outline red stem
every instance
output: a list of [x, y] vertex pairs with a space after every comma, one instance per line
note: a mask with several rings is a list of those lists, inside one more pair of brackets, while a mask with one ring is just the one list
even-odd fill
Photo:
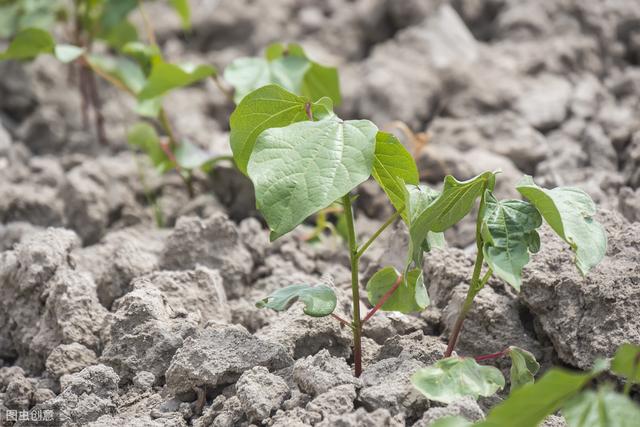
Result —
[[369, 320], [384, 304], [393, 294], [398, 288], [402, 282], [403, 276], [404, 275], [400, 275], [396, 281], [390, 289], [383, 295], [375, 306], [367, 313], [362, 322], [363, 324]]
[[341, 323], [351, 328], [352, 327], [351, 323], [350, 323], [346, 320], [339, 316], [333, 313], [330, 315], [335, 319], [339, 321]]
[[499, 352], [495, 353], [477, 356], [474, 359], [478, 362], [485, 360], [495, 359], [503, 357], [508, 353], [508, 349], [506, 349]]
[[305, 105], [305, 111], [307, 116], [310, 121], [313, 121], [313, 116], [311, 108], [311, 103], [307, 102]]

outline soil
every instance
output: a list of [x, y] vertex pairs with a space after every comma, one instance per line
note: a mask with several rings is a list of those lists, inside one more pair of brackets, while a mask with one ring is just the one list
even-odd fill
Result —
[[[289, 283], [332, 282], [339, 294], [338, 312], [348, 317], [350, 272], [347, 254], [341, 241], [329, 235], [310, 245], [302, 240], [312, 230], [309, 224], [272, 243], [256, 211], [251, 184], [227, 164], [195, 177], [195, 197], [190, 199], [177, 174], [158, 175], [143, 156], [129, 150], [123, 134], [134, 121], [130, 100], [99, 82], [109, 144], [101, 145], [94, 131], [83, 126], [78, 92], [67, 80], [67, 69], [48, 56], [29, 64], [0, 62], [0, 372], [0, 410], [54, 409], [59, 426], [426, 426], [444, 415], [457, 414], [478, 421], [504, 394], [477, 402], [465, 399], [446, 406], [428, 400], [411, 387], [408, 378], [416, 370], [440, 358], [468, 286], [474, 255], [474, 223], [467, 219], [447, 232], [448, 247], [426, 255], [424, 270], [432, 305], [421, 314], [378, 313], [365, 328], [363, 376], [352, 376], [351, 332], [332, 318], [309, 318], [297, 304], [285, 314], [257, 309], [253, 303]], [[456, 348], [460, 355], [492, 353], [514, 344], [532, 351], [545, 370], [554, 365], [584, 369], [625, 342], [640, 343], [640, 4], [637, 0], [588, 1], [572, 0], [352, 0], [192, 0], [194, 30], [184, 36], [178, 20], [161, 1], [148, 7], [168, 59], [211, 63], [221, 68], [237, 57], [256, 54], [273, 41], [300, 41], [313, 58], [339, 67], [344, 100], [337, 113], [344, 118], [369, 118], [384, 129], [397, 120], [428, 136], [428, 144], [416, 148], [404, 132], [397, 134], [416, 155], [423, 181], [437, 187], [446, 173], [466, 179], [488, 169], [501, 169], [496, 190], [503, 197], [517, 197], [513, 184], [525, 173], [544, 186], [571, 185], [585, 189], [596, 201], [610, 241], [605, 259], [584, 279], [573, 266], [570, 248], [545, 229], [542, 248], [525, 270], [521, 294], [495, 278], [479, 293]], [[165, 103], [180, 137], [228, 155], [228, 116], [234, 106], [209, 82], [173, 93]], [[397, 223], [362, 257], [362, 283], [382, 266], [401, 265], [407, 242], [406, 230]], [[381, 190], [367, 182], [360, 188], [356, 214], [361, 239], [372, 233], [392, 212]], [[546, 426], [564, 426], [560, 415], [548, 418]], [[157, 226], [156, 209], [162, 212], [162, 227]]]

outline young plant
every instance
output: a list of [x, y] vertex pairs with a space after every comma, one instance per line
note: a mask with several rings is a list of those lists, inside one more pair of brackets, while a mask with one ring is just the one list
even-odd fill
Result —
[[[633, 384], [640, 384], [640, 346], [624, 343], [617, 351], [610, 364], [605, 360], [596, 361], [591, 371], [578, 373], [555, 368], [550, 370], [537, 382], [524, 385], [491, 410], [485, 420], [477, 423], [472, 423], [461, 417], [448, 417], [437, 421], [432, 427], [509, 427], [513, 426], [524, 427], [537, 427], [549, 416], [559, 411], [566, 421], [569, 427], [629, 427], [637, 425], [640, 418], [640, 405], [629, 398], [630, 389]], [[602, 383], [594, 390], [588, 386], [609, 369], [615, 374], [625, 379], [626, 383], [622, 393], [616, 391], [614, 384]]]
[[[75, 66], [78, 73], [83, 115], [86, 121], [88, 106], [93, 105], [99, 138], [104, 142], [103, 122], [94, 75], [98, 75], [118, 89], [134, 97], [137, 101], [136, 114], [154, 121], [164, 132], [164, 138], [158, 135], [154, 126], [144, 122], [136, 124], [128, 133], [128, 142], [146, 152], [155, 166], [162, 172], [176, 169], [184, 181], [190, 196], [193, 192], [191, 180], [192, 170], [199, 168], [207, 170], [217, 161], [222, 159], [177, 136], [162, 105], [163, 97], [169, 92], [192, 84], [210, 77], [217, 78], [216, 69], [208, 65], [172, 64], [165, 61], [157, 44], [152, 24], [144, 10], [142, 0], [124, 0], [116, 2], [103, 0], [75, 0], [69, 15], [74, 16], [72, 32], [74, 44], [57, 44], [48, 32], [39, 28], [26, 28], [17, 33], [6, 51], [0, 54], [0, 60], [30, 60], [41, 54], [53, 54], [61, 61]], [[139, 40], [137, 29], [128, 21], [128, 16], [136, 7], [142, 15], [149, 45]], [[187, 0], [170, 0], [171, 4], [180, 15], [185, 28], [189, 27], [190, 13]], [[96, 40], [102, 43], [116, 54], [96, 54], [91, 51]]]
[[[480, 196], [480, 202], [476, 223], [476, 234], [477, 250], [475, 263], [467, 295], [450, 335], [444, 359], [431, 366], [417, 372], [412, 379], [415, 386], [430, 399], [443, 401], [440, 395], [459, 397], [467, 395], [475, 397], [491, 395], [505, 384], [498, 369], [492, 368], [491, 375], [483, 377], [483, 372], [489, 372], [486, 367], [480, 366], [476, 362], [508, 356], [512, 359], [511, 381], [512, 391], [523, 385], [531, 382], [539, 367], [532, 354], [516, 347], [510, 347], [499, 352], [470, 359], [451, 356], [454, 350], [465, 319], [472, 307], [474, 298], [494, 274], [519, 291], [522, 284], [522, 270], [529, 260], [529, 253], [536, 253], [540, 248], [540, 238], [537, 231], [544, 219], [555, 233], [569, 244], [575, 255], [575, 264], [583, 275], [600, 262], [605, 255], [607, 244], [604, 228], [594, 219], [595, 205], [589, 196], [579, 188], [561, 187], [549, 190], [538, 187], [528, 175], [517, 184], [516, 189], [529, 200], [498, 200], [493, 193], [495, 177], [491, 176], [477, 191]], [[482, 381], [483, 388], [480, 392], [469, 381], [461, 385], [457, 383], [458, 374], [452, 371], [461, 365], [470, 366]], [[410, 227], [412, 247], [423, 238], [424, 230], [441, 230], [436, 219], [432, 220], [426, 214], [419, 226]], [[446, 184], [441, 197], [452, 191]], [[419, 251], [413, 253], [414, 259], [421, 256]], [[427, 210], [436, 208], [437, 200]], [[486, 262], [487, 268], [483, 275], [482, 270]]]

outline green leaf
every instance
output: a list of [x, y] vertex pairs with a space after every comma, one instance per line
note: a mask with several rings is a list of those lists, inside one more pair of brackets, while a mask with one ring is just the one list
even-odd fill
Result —
[[[376, 136], [376, 142], [374, 163], [372, 173], [374, 178], [387, 195], [395, 209], [399, 211], [405, 207], [405, 183], [417, 185], [419, 182], [419, 174], [414, 159], [395, 136], [389, 133], [383, 132], [378, 132]], [[406, 222], [407, 212], [403, 210], [402, 215]], [[399, 177], [402, 181], [398, 180]]]
[[138, 147], [148, 155], [154, 166], [155, 166], [162, 172], [169, 170], [171, 167], [171, 162], [162, 149], [160, 139], [155, 129], [150, 124], [142, 122], [141, 121], [128, 130], [127, 137], [128, 143], [133, 146]]
[[[423, 280], [423, 274], [421, 269], [415, 269], [410, 271], [396, 290], [381, 307], [381, 311], [395, 311], [405, 313], [409, 313], [422, 311], [429, 303], [429, 298]], [[367, 292], [369, 301], [374, 307], [382, 297], [401, 279], [400, 273], [394, 267], [385, 267], [374, 274], [367, 283]]]
[[216, 72], [215, 68], [207, 65], [202, 65], [196, 66], [189, 64], [176, 65], [165, 62], [160, 58], [156, 56], [152, 65], [151, 73], [146, 84], [142, 90], [138, 95], [138, 100], [145, 100], [161, 96], [174, 89], [190, 85], [215, 74]]
[[335, 309], [337, 302], [336, 296], [334, 292], [329, 286], [323, 285], [312, 286], [305, 284], [296, 284], [280, 289], [256, 303], [256, 307], [261, 308], [269, 308], [278, 311], [286, 311], [295, 302], [299, 300], [305, 304], [304, 313], [314, 317], [321, 317], [330, 315]]
[[309, 69], [304, 77], [302, 88], [302, 95], [306, 96], [315, 101], [324, 96], [330, 97], [336, 106], [340, 105], [342, 101], [340, 91], [338, 70], [333, 67], [326, 67], [312, 61]]
[[[417, 216], [423, 211], [435, 200], [439, 197], [440, 193], [432, 189], [425, 185], [409, 185], [404, 185], [404, 200], [407, 201], [408, 208], [404, 213], [403, 218], [409, 228]], [[440, 232], [435, 232], [429, 231], [426, 238], [421, 245], [422, 251], [428, 252], [433, 248], [443, 248], [446, 244], [444, 237], [444, 233]], [[404, 184], [403, 181], [398, 180], [399, 184]]]
[[284, 127], [296, 122], [307, 120], [307, 115], [305, 110], [306, 100], [287, 91], [276, 85], [268, 85], [254, 91], [247, 95], [230, 116], [230, 144], [238, 169], [246, 174], [246, 168], [258, 137], [265, 129]]
[[251, 92], [262, 87], [272, 84], [278, 85], [291, 92], [300, 94], [302, 85], [303, 78], [309, 67], [309, 62], [304, 58], [292, 56], [287, 56], [270, 61], [263, 58], [239, 58], [232, 62], [224, 71], [224, 79], [235, 88], [234, 100], [238, 105], [246, 95]]
[[7, 60], [11, 59], [18, 60], [26, 60], [34, 58], [41, 54], [49, 54], [54, 52], [55, 43], [49, 32], [35, 28], [28, 28], [19, 32], [10, 43], [8, 48], [4, 52], [0, 53], [0, 60]]
[[104, 6], [100, 18], [100, 26], [103, 31], [109, 31], [118, 26], [127, 18], [128, 14], [136, 8], [138, 4], [138, 0], [120, 0], [116, 1], [107, 1], [103, 2]]
[[99, 36], [102, 39], [107, 42], [107, 44], [115, 49], [121, 50], [126, 44], [138, 41], [138, 33], [136, 27], [127, 20], [123, 20], [116, 25], [107, 29], [102, 30]]
[[569, 427], [632, 427], [637, 426], [640, 421], [640, 407], [628, 397], [605, 387], [597, 391], [584, 391], [569, 401], [561, 411]]
[[569, 244], [576, 255], [575, 262], [580, 272], [584, 275], [601, 261], [606, 253], [607, 239], [605, 231], [601, 224], [592, 219], [596, 212], [596, 207], [590, 196], [578, 188], [568, 187], [560, 187], [549, 190], [541, 188], [535, 184], [530, 176], [525, 176], [521, 182], [516, 187], [519, 192], [533, 203], [549, 225], [563, 240]]
[[617, 375], [624, 377], [631, 383], [640, 384], [640, 346], [626, 343], [619, 347], [611, 363], [611, 370]]
[[448, 417], [441, 418], [430, 424], [429, 423], [429, 427], [472, 427], [473, 423], [461, 416], [446, 416]]
[[99, 70], [104, 73], [109, 75], [120, 82], [134, 93], [140, 91], [145, 84], [146, 79], [140, 67], [134, 62], [126, 58], [118, 57], [112, 57], [103, 55], [91, 54], [86, 57], [91, 67]]
[[326, 207], [370, 177], [375, 147], [375, 137], [378, 130], [374, 124], [366, 120], [342, 121], [334, 117], [317, 122], [298, 122], [283, 128], [271, 128], [260, 134], [248, 164], [247, 171], [255, 187], [257, 206], [265, 218], [271, 230], [271, 240], [275, 239], [290, 231], [312, 214]]
[[183, 28], [185, 29], [190, 29], [191, 25], [191, 13], [189, 4], [188, 0], [170, 0], [172, 7], [176, 10], [179, 15], [181, 19]]
[[414, 214], [409, 229], [410, 235], [409, 254], [416, 266], [421, 266], [422, 260], [422, 246], [429, 231], [442, 232], [455, 224], [470, 212], [476, 199], [487, 189], [492, 189], [495, 182], [495, 172], [486, 172], [466, 181], [458, 181], [452, 176], [445, 177], [443, 190], [439, 196], [423, 210]]
[[558, 369], [551, 369], [543, 377], [533, 384], [527, 384], [516, 390], [505, 400], [492, 409], [484, 422], [477, 424], [478, 427], [536, 427], [548, 416], [559, 410], [567, 400], [577, 394], [599, 372], [595, 371], [584, 373], [576, 373]]
[[449, 357], [438, 361], [434, 364], [419, 370], [412, 376], [411, 380], [414, 386], [429, 399], [445, 403], [449, 403], [466, 396], [476, 399], [480, 396], [491, 396], [498, 390], [504, 387], [505, 381], [501, 372], [495, 367], [480, 365], [472, 358]]
[[82, 48], [76, 46], [65, 44], [57, 44], [54, 49], [54, 54], [58, 60], [64, 63], [69, 63], [73, 61], [84, 54], [85, 50]]
[[495, 274], [519, 291], [522, 283], [522, 270], [529, 260], [529, 247], [535, 240], [533, 233], [537, 234], [536, 229], [542, 225], [542, 219], [536, 208], [530, 203], [519, 200], [497, 200], [490, 191], [485, 191], [485, 209], [482, 224], [482, 235], [484, 242], [483, 250], [486, 261]]
[[197, 169], [216, 157], [213, 153], [208, 152], [197, 146], [187, 141], [181, 141], [175, 151], [176, 161], [181, 168], [188, 169]]
[[139, 101], [135, 107], [135, 112], [139, 115], [144, 117], [153, 118], [158, 118], [160, 111], [162, 107], [162, 100], [161, 96], [156, 98], [152, 98], [147, 100]]
[[533, 354], [525, 350], [511, 345], [507, 353], [511, 359], [512, 363], [510, 371], [511, 392], [527, 384], [533, 384], [535, 375], [539, 372], [540, 366]]

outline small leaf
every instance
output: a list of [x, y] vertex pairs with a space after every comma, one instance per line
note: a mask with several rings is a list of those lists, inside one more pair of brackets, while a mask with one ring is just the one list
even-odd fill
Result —
[[511, 392], [527, 384], [533, 384], [535, 375], [539, 372], [540, 366], [533, 354], [523, 349], [513, 346], [511, 346], [507, 352], [512, 362], [510, 372]]
[[34, 58], [41, 54], [49, 54], [54, 52], [55, 43], [49, 32], [36, 28], [28, 28], [19, 32], [13, 39], [6, 50], [0, 54], [0, 60], [7, 60], [11, 59], [18, 60], [26, 60]]
[[637, 426], [640, 419], [640, 407], [628, 397], [605, 387], [596, 392], [588, 390], [581, 393], [570, 400], [561, 411], [567, 423], [568, 427], [632, 427]]
[[169, 0], [172, 6], [178, 13], [181, 19], [183, 28], [186, 29], [190, 29], [191, 25], [191, 13], [189, 4], [188, 0]]
[[473, 423], [461, 416], [446, 416], [448, 417], [441, 418], [428, 425], [430, 427], [472, 427]]
[[306, 96], [315, 101], [320, 98], [326, 96], [330, 97], [336, 106], [340, 105], [342, 101], [340, 91], [338, 70], [333, 67], [326, 67], [312, 61], [309, 69], [304, 77], [302, 88], [302, 95]]
[[234, 100], [238, 105], [246, 95], [251, 92], [262, 87], [273, 84], [280, 86], [284, 89], [294, 93], [300, 94], [302, 85], [303, 78], [309, 67], [309, 62], [304, 58], [291, 56], [287, 56], [276, 59], [270, 61], [263, 58], [239, 58], [232, 62], [224, 71], [224, 79], [235, 88]]
[[617, 375], [624, 377], [631, 383], [640, 384], [640, 346], [627, 343], [620, 345], [611, 363], [611, 370]]
[[[376, 136], [376, 143], [374, 163], [372, 173], [374, 178], [387, 195], [395, 209], [399, 211], [405, 207], [405, 188], [404, 183], [417, 185], [419, 181], [418, 171], [414, 160], [411, 155], [394, 135], [384, 132], [378, 132]], [[401, 216], [406, 220], [408, 212], [404, 211]], [[402, 181], [398, 180], [399, 177]]]
[[396, 290], [381, 307], [381, 311], [395, 311], [403, 313], [409, 313], [422, 311], [429, 303], [428, 295], [423, 280], [423, 274], [421, 269], [416, 269], [409, 271], [405, 280], [400, 279], [400, 275], [394, 267], [385, 267], [374, 274], [367, 283], [367, 292], [369, 301], [374, 307], [378, 302], [397, 282], [399, 279], [403, 281]]
[[584, 275], [601, 261], [606, 253], [607, 241], [605, 230], [593, 217], [596, 212], [596, 207], [590, 196], [578, 188], [568, 187], [560, 187], [549, 190], [541, 188], [535, 184], [530, 176], [525, 176], [516, 188], [520, 193], [531, 201], [554, 231], [566, 242], [570, 245], [576, 255], [575, 262], [580, 272]]
[[138, 4], [138, 0], [120, 0], [116, 1], [104, 1], [104, 7], [101, 12], [100, 21], [100, 27], [104, 30], [108, 31], [117, 26], [126, 19], [129, 13], [135, 9]]
[[476, 427], [537, 427], [548, 416], [559, 410], [566, 401], [578, 393], [600, 371], [593, 371], [585, 373], [576, 373], [558, 369], [551, 369], [543, 377], [533, 384], [527, 384], [516, 390], [505, 400], [492, 409], [484, 422], [479, 423]]
[[274, 240], [290, 231], [312, 214], [326, 207], [369, 178], [372, 167], [377, 129], [374, 124], [366, 120], [343, 121], [335, 118], [314, 122], [309, 121], [295, 123], [284, 128], [272, 128], [260, 133], [247, 167], [248, 174], [254, 184], [257, 206], [271, 229], [271, 239]]
[[191, 64], [187, 64], [177, 65], [168, 63], [157, 57], [153, 61], [151, 73], [146, 84], [142, 90], [138, 95], [138, 100], [145, 100], [161, 96], [176, 88], [188, 86], [210, 76], [214, 75], [216, 72], [215, 68], [207, 65], [203, 65], [195, 66]]
[[519, 200], [497, 200], [490, 191], [485, 191], [485, 210], [482, 222], [482, 235], [484, 242], [483, 250], [486, 261], [495, 274], [520, 291], [522, 280], [521, 276], [523, 267], [529, 262], [529, 248], [534, 238], [532, 234], [542, 223], [542, 218], [534, 206], [530, 203]]
[[103, 29], [98, 36], [114, 49], [121, 50], [126, 44], [138, 41], [138, 33], [136, 28], [132, 23], [127, 20], [123, 20], [115, 26], [108, 29]]
[[[293, 94], [276, 85], [268, 85], [254, 91], [247, 95], [230, 116], [230, 144], [238, 169], [246, 174], [246, 168], [258, 137], [266, 129], [282, 127], [301, 121], [308, 120], [305, 109], [306, 99]], [[316, 111], [321, 107], [315, 106]], [[325, 107], [322, 103], [323, 112]]]
[[491, 396], [498, 390], [504, 387], [505, 381], [500, 371], [495, 367], [479, 365], [473, 358], [448, 357], [439, 361], [434, 364], [419, 370], [412, 376], [411, 380], [414, 386], [429, 399], [445, 403], [450, 403], [458, 399], [468, 396], [476, 399], [480, 396]]
[[334, 292], [329, 286], [323, 285], [313, 286], [305, 284], [296, 284], [280, 289], [273, 293], [268, 297], [261, 300], [256, 303], [256, 307], [261, 308], [270, 308], [277, 311], [286, 311], [295, 302], [299, 300], [305, 304], [304, 313], [314, 317], [321, 317], [330, 315], [335, 309], [337, 302], [336, 296]]
[[161, 96], [156, 98], [152, 98], [147, 100], [139, 101], [135, 107], [135, 112], [139, 115], [144, 117], [153, 118], [158, 118], [160, 111], [162, 107], [162, 100]]
[[120, 82], [129, 89], [132, 93], [136, 93], [141, 90], [145, 83], [146, 79], [140, 67], [134, 62], [128, 59], [119, 57], [116, 58], [103, 55], [91, 54], [86, 57], [91, 67], [99, 70]]
[[69, 63], [73, 61], [84, 54], [85, 50], [82, 48], [76, 46], [65, 44], [57, 44], [54, 49], [54, 54], [58, 60], [64, 63]]
[[424, 210], [414, 213], [409, 229], [410, 235], [409, 254], [416, 266], [421, 266], [422, 260], [422, 245], [429, 231], [442, 232], [455, 224], [470, 212], [476, 199], [487, 189], [492, 189], [495, 181], [495, 172], [486, 172], [466, 181], [458, 181], [452, 176], [445, 177], [443, 190], [436, 200], [426, 206]]
[[188, 169], [195, 169], [200, 167], [211, 160], [216, 157], [213, 153], [208, 152], [197, 146], [187, 141], [181, 141], [175, 151], [176, 161], [181, 168]]
[[146, 76], [150, 71], [152, 62], [155, 58], [160, 56], [160, 52], [158, 46], [150, 46], [138, 41], [126, 43], [121, 49], [123, 53], [131, 57], [141, 66]]
[[[413, 221], [434, 201], [439, 197], [440, 193], [432, 189], [425, 185], [409, 185], [404, 185], [404, 200], [408, 208], [404, 213], [403, 218], [410, 229]], [[426, 239], [422, 242], [421, 247], [423, 252], [428, 252], [433, 248], [442, 248], [446, 246], [444, 235], [442, 232], [437, 232], [428, 231]], [[400, 179], [398, 184], [405, 184]]]
[[159, 137], [155, 129], [147, 123], [139, 122], [129, 129], [127, 136], [127, 142], [131, 145], [139, 148], [147, 154], [155, 167], [156, 167], [162, 172], [171, 169], [171, 162], [162, 149]]

